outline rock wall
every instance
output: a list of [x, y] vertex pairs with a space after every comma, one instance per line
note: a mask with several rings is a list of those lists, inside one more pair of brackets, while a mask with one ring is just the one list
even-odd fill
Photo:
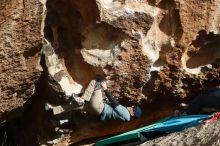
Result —
[[[170, 108], [174, 108], [180, 102], [185, 99], [193, 98], [204, 87], [219, 85], [219, 50], [220, 46], [219, 27], [219, 1], [215, 0], [211, 1], [201, 1], [199, 2], [191, 0], [186, 1], [172, 0], [152, 1], [154, 0], [142, 0], [136, 1], [132, 0], [120, 1], [94, 0], [56, 1], [47, 0], [47, 6], [48, 10], [46, 22], [46, 37], [51, 44], [50, 50], [54, 53], [46, 56], [46, 60], [53, 60], [48, 58], [52, 56], [59, 59], [59, 64], [55, 64], [51, 63], [47, 64], [48, 70], [61, 66], [61, 70], [49, 72], [53, 79], [51, 80], [57, 80], [56, 84], [50, 84], [57, 92], [63, 91], [67, 96], [73, 93], [80, 93], [87, 86], [88, 82], [98, 74], [106, 76], [111, 91], [124, 105], [129, 105], [128, 100], [139, 100], [147, 114], [145, 118], [136, 121], [136, 124], [128, 124], [130, 128], [145, 123], [149, 120], [159, 118], [154, 114], [157, 113], [160, 106], [164, 107], [163, 115], [172, 114]], [[93, 123], [80, 128], [82, 132], [72, 132], [71, 137], [71, 142], [75, 142], [86, 137], [101, 136], [112, 133], [129, 130], [129, 128], [122, 128], [118, 131], [119, 127], [115, 126], [111, 131], [107, 126]], [[57, 82], [61, 88], [57, 90]], [[68, 80], [68, 87], [63, 86], [66, 85]], [[103, 132], [99, 131], [100, 126]], [[59, 73], [59, 78], [55, 75]], [[95, 133], [94, 129], [99, 132]]]
[[40, 59], [40, 52], [42, 45], [43, 36], [42, 31], [43, 27], [43, 5], [40, 1], [30, 0], [4, 0], [0, 2], [0, 68], [0, 118], [2, 118], [3, 114], [7, 114], [8, 112], [19, 107], [23, 106], [26, 101], [34, 94], [35, 90], [34, 84], [38, 79], [40, 75], [40, 67], [39, 63]]
[[[42, 108], [45, 100], [55, 105], [63, 103], [64, 97], [69, 96], [73, 93], [81, 93], [92, 79], [97, 75], [102, 75], [107, 78], [109, 87], [114, 96], [118, 98], [122, 104], [129, 105], [133, 100], [141, 102], [145, 115], [139, 120], [133, 120], [128, 123], [117, 123], [111, 128], [105, 124], [93, 121], [88, 124], [88, 119], [82, 115], [75, 114], [75, 120], [69, 129], [68, 138], [63, 142], [72, 143], [88, 138], [107, 135], [132, 129], [164, 116], [169, 115], [179, 102], [193, 98], [203, 87], [219, 86], [220, 28], [220, 4], [219, 0], [204, 1], [184, 0], [87, 0], [78, 0], [16, 1], [7, 0], [0, 3], [1, 46], [1, 76], [0, 89], [2, 113], [22, 106], [29, 97], [35, 92], [35, 98], [39, 99]], [[33, 110], [39, 130], [43, 129], [42, 121], [47, 120], [42, 118], [42, 110]], [[41, 60], [43, 71], [39, 81], [39, 55], [41, 50], [43, 54]], [[38, 80], [35, 91], [33, 84]], [[46, 16], [44, 21], [45, 12]]]
[[[184, 98], [189, 96], [189, 91], [193, 85], [187, 81], [195, 82], [196, 90], [204, 86], [210, 86], [208, 74], [212, 74], [212, 71], [216, 72], [218, 67], [213, 65], [219, 57], [219, 37], [218, 33], [219, 29], [219, 1], [205, 1], [201, 2], [187, 1], [144, 1], [88, 1], [70, 1], [68, 7], [65, 1], [47, 1], [48, 14], [46, 21], [46, 38], [51, 42], [55, 54], [62, 60], [66, 61], [60, 64], [67, 70], [63, 77], [67, 75], [72, 85], [72, 90], [60, 85], [68, 96], [73, 92], [79, 93], [95, 75], [102, 74], [106, 76], [112, 91], [117, 98], [142, 99], [146, 99], [150, 100], [157, 94], [162, 96], [167, 95]], [[50, 66], [57, 66], [51, 64]], [[164, 89], [159, 91], [157, 89]]]
[[202, 124], [195, 127], [190, 128], [180, 132], [170, 134], [141, 144], [141, 146], [165, 146], [163, 145], [170, 146], [176, 145], [181, 146], [200, 145], [219, 145], [219, 134], [218, 136], [219, 128], [219, 120], [217, 121], [215, 121], [208, 124]]

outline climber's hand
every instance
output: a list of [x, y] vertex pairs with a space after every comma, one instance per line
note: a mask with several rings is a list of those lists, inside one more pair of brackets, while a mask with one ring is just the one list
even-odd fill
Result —
[[107, 89], [107, 85], [105, 81], [103, 81], [102, 83], [101, 81], [101, 86], [103, 90], [106, 90]]

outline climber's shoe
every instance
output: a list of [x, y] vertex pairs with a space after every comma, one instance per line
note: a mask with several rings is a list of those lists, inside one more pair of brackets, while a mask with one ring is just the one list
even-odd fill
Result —
[[46, 102], [44, 107], [45, 107], [46, 112], [47, 111], [54, 108], [53, 107], [53, 106], [47, 102]]
[[81, 106], [85, 104], [85, 100], [77, 95], [78, 94], [73, 93], [72, 95], [72, 99], [71, 103], [75, 101], [75, 103], [76, 101], [78, 105]]

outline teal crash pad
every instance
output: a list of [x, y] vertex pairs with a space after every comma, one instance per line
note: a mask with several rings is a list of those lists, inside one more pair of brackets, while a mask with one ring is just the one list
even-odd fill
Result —
[[101, 140], [96, 142], [96, 146], [118, 145], [122, 145], [124, 143], [128, 144], [136, 141], [137, 142], [141, 142], [145, 141], [149, 139], [148, 136], [154, 132], [158, 132], [169, 133], [183, 130], [190, 127], [194, 126], [207, 119], [211, 118], [211, 115], [189, 115], [185, 116], [173, 117], [168, 117], [158, 121], [150, 125], [128, 132], [118, 135], [108, 138]]

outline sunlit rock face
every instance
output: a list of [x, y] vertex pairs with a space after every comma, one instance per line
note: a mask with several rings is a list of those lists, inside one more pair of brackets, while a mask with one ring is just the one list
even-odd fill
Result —
[[[116, 97], [120, 98], [141, 99], [146, 99], [151, 100], [156, 95], [166, 95], [184, 98], [188, 96], [189, 91], [194, 85], [198, 88], [202, 87], [204, 83], [209, 86], [209, 74], [218, 80], [218, 75], [213, 75], [212, 71], [217, 72], [219, 53], [219, 1], [205, 1], [203, 2], [171, 0], [173, 1], [154, 1], [150, 0], [132, 1], [129, 0], [123, 1], [99, 0], [95, 1], [69, 1], [68, 4], [64, 1], [49, 1], [47, 3], [47, 17], [45, 23], [45, 37], [51, 44], [55, 56], [59, 59], [63, 69], [60, 69], [64, 72], [59, 78], [60, 86], [67, 96], [73, 93], [79, 93], [88, 83], [92, 79], [98, 74], [104, 75], [109, 81], [110, 88]], [[63, 84], [69, 83], [71, 86], [65, 87], [60, 80], [63, 80]], [[50, 64], [48, 68], [56, 68], [55, 65]], [[55, 70], [49, 73], [54, 76], [56, 71]]]
[[[61, 104], [63, 97], [67, 97], [75, 93], [81, 93], [96, 75], [104, 75], [108, 81], [109, 88], [115, 97], [119, 99], [121, 103], [127, 106], [131, 101], [136, 100], [140, 102], [145, 115], [139, 120], [133, 120], [128, 123], [113, 123], [111, 128], [108, 124], [89, 120], [85, 115], [75, 115], [73, 126], [69, 129], [73, 131], [69, 133], [70, 137], [63, 143], [74, 143], [83, 139], [117, 133], [133, 129], [154, 120], [171, 114], [173, 109], [180, 101], [194, 97], [192, 93], [198, 93], [203, 87], [219, 86], [220, 28], [220, 0], [205, 1], [183, 0], [76, 0], [18, 1], [6, 0], [0, 2], [0, 62], [0, 97], [1, 112], [9, 111], [23, 105], [28, 98], [32, 96], [35, 91], [33, 84], [38, 80], [40, 73], [40, 53], [42, 53], [42, 75], [37, 85], [36, 101], [43, 107], [43, 101], [47, 101], [57, 105]], [[42, 124], [44, 119], [37, 103], [33, 113], [40, 128], [44, 130]]]
[[[140, 120], [135, 124], [130, 124], [135, 127], [148, 119], [153, 119], [154, 112], [152, 106], [164, 108], [164, 115], [170, 114], [170, 107], [177, 105], [178, 99], [193, 98], [192, 93], [198, 93], [203, 87], [219, 85], [219, 76], [220, 38], [219, 34], [220, 24], [219, 10], [220, 4], [219, 0], [207, 1], [201, 1], [187, 0], [185, 1], [175, 0], [88, 0], [48, 0], [46, 4], [47, 10], [44, 33], [46, 41], [45, 45], [51, 46], [44, 51], [47, 69], [51, 79], [56, 82], [49, 85], [58, 93], [61, 92], [68, 96], [74, 93], [80, 93], [96, 75], [100, 74], [106, 77], [111, 91], [122, 103], [127, 104], [129, 100], [138, 100], [144, 108], [145, 112], [150, 113], [144, 119]], [[84, 133], [72, 133], [72, 142], [88, 137], [98, 136], [115, 133], [117, 128], [115, 126], [115, 130], [96, 133], [89, 131], [88, 128], [83, 128]], [[91, 127], [95, 129], [99, 126], [95, 124]], [[121, 132], [127, 129], [122, 127]], [[107, 128], [103, 124], [101, 128]]]
[[38, 80], [40, 73], [40, 68], [39, 64], [40, 58], [40, 52], [42, 45], [42, 31], [44, 26], [42, 26], [43, 18], [43, 2], [32, 0], [28, 1], [16, 0], [18, 1], [8, 0], [0, 1], [0, 119], [2, 116], [2, 114], [17, 108], [21, 106], [34, 94], [35, 90], [34, 83]]

